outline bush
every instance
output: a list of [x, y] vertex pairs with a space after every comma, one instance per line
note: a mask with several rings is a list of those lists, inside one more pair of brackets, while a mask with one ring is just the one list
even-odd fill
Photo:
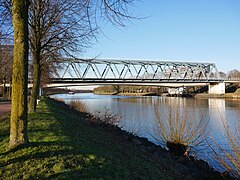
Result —
[[71, 101], [70, 101], [69, 105], [71, 109], [77, 110], [77, 111], [86, 113], [87, 111], [87, 107], [84, 103], [80, 101], [73, 100]]
[[110, 125], [117, 126], [120, 122], [122, 118], [120, 115], [111, 113], [109, 109], [106, 109], [103, 113], [99, 112], [94, 113], [94, 119], [98, 119], [105, 124]]
[[[109, 125], [117, 126], [121, 120], [123, 118], [117, 114], [115, 114], [111, 113], [109, 109], [106, 109], [103, 113], [99, 112], [95, 112], [94, 115], [89, 115], [91, 116], [90, 119], [92, 123], [96, 125], [97, 124], [101, 124], [103, 123]], [[76, 110], [80, 112], [87, 113], [91, 114], [88, 110], [87, 106], [82, 102], [81, 101], [72, 100], [69, 104], [70, 108]]]
[[233, 176], [238, 179], [240, 178], [240, 121], [236, 121], [238, 122], [232, 127], [228, 124], [228, 121], [224, 121], [222, 115], [221, 118], [225, 133], [224, 134], [222, 139], [225, 143], [223, 145], [218, 142], [213, 138], [210, 138], [206, 140], [208, 145], [212, 150], [214, 155], [214, 159]]
[[190, 150], [195, 147], [201, 144], [204, 140], [207, 133], [207, 128], [209, 120], [205, 119], [203, 115], [201, 117], [199, 121], [195, 119], [188, 116], [188, 110], [180, 111], [180, 107], [171, 105], [170, 106], [167, 111], [162, 114], [160, 110], [161, 110], [160, 104], [157, 102], [155, 102], [154, 106], [156, 126], [154, 130], [160, 139], [166, 146], [169, 150], [171, 154], [178, 156], [187, 155]]

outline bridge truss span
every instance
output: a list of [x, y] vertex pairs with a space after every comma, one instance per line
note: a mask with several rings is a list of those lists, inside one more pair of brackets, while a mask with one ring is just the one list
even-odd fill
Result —
[[59, 69], [58, 74], [53, 75], [52, 81], [59, 82], [99, 82], [101, 83], [110, 81], [114, 83], [129, 82], [139, 82], [137, 83], [146, 82], [151, 83], [160, 82], [218, 82], [222, 81], [219, 75], [216, 65], [213, 63], [180, 62], [162, 61], [154, 61], [132, 60], [123, 60], [101, 59], [64, 59], [66, 60], [58, 64]]

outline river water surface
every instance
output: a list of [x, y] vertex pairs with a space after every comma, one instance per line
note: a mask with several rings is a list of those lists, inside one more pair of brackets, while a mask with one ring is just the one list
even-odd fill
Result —
[[[240, 118], [240, 100], [211, 98], [205, 99], [189, 98], [167, 97], [156, 96], [154, 97], [138, 97], [120, 96], [98, 95], [90, 93], [83, 93], [81, 94], [75, 94], [71, 95], [67, 94], [61, 94], [50, 96], [53, 98], [63, 99], [67, 103], [73, 100], [79, 100], [87, 106], [89, 112], [95, 114], [98, 112], [105, 113], [108, 109], [112, 114], [117, 114], [122, 117], [119, 125], [121, 128], [138, 136], [144, 137], [156, 144], [160, 145], [164, 147], [164, 145], [154, 129], [156, 129], [156, 117], [154, 107], [157, 103], [159, 111], [163, 119], [168, 117], [169, 109], [178, 107], [177, 108], [183, 115], [187, 113], [189, 123], [197, 122], [203, 119], [207, 124], [204, 132], [207, 137], [214, 140], [217, 143], [223, 148], [227, 148], [224, 136], [225, 130], [222, 122], [227, 122], [230, 128], [239, 130]], [[213, 151], [204, 143], [200, 146], [198, 146], [193, 149], [192, 154], [210, 163], [215, 169], [222, 170], [213, 157]]]

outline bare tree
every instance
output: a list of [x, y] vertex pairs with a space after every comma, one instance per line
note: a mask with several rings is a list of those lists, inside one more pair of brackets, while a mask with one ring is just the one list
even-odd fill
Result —
[[58, 61], [63, 56], [68, 56], [73, 54], [73, 52], [81, 52], [82, 49], [89, 46], [91, 37], [93, 37], [95, 28], [90, 27], [88, 19], [89, 12], [87, 11], [88, 7], [87, 1], [68, 1], [64, 0], [60, 1], [46, 0], [33, 0], [30, 7], [29, 19], [30, 31], [30, 46], [32, 58], [33, 72], [33, 84], [31, 100], [30, 105], [30, 111], [36, 111], [36, 101], [39, 94], [39, 90], [41, 83], [41, 77], [47, 76], [50, 74], [42, 74], [42, 72], [48, 72], [45, 70], [55, 70], [53, 62]]
[[[128, 12], [128, 6], [132, 4], [134, 0], [75, 0], [71, 1], [67, 0], [34, 0], [30, 1], [30, 10], [28, 15], [28, 0], [12, 0], [2, 0], [0, 6], [0, 12], [8, 13], [13, 12], [7, 15], [12, 18], [14, 33], [14, 60], [12, 81], [13, 85], [12, 92], [12, 110], [10, 136], [10, 146], [27, 143], [27, 85], [28, 75], [27, 71], [28, 63], [28, 24], [29, 22], [30, 34], [30, 46], [33, 68], [33, 88], [31, 104], [31, 110], [36, 111], [36, 99], [38, 95], [40, 86], [42, 69], [50, 69], [52, 63], [61, 60], [61, 57], [68, 56], [74, 56], [76, 51], [81, 51], [85, 48], [90, 46], [92, 38], [95, 38], [99, 28], [98, 24], [100, 19], [109, 21], [116, 26], [124, 26], [126, 20], [132, 19]], [[7, 21], [9, 19], [3, 19], [3, 21]], [[2, 11], [2, 7], [6, 8]]]
[[14, 60], [13, 64], [12, 87], [12, 104], [10, 126], [10, 139], [9, 143], [10, 147], [14, 147], [19, 145], [28, 143], [27, 128], [27, 93], [28, 71], [28, 4], [28, 0], [12, 0], [12, 19], [14, 31]]
[[12, 44], [13, 42], [13, 32], [12, 23], [11, 6], [11, 1], [9, 0], [1, 0], [0, 3], [0, 36], [0, 43], [1, 45]]
[[10, 88], [6, 88], [6, 83], [11, 83], [12, 72], [13, 56], [13, 36], [12, 19], [10, 13], [10, 9], [9, 9], [5, 7], [9, 6], [9, 1], [0, 1], [0, 84], [3, 84], [2, 90], [2, 94], [4, 98], [4, 99], [9, 98], [10, 98]]
[[228, 72], [228, 77], [231, 78], [240, 78], [240, 71], [236, 69], [232, 70]]
[[57, 61], [62, 58], [60, 57], [73, 56], [78, 52], [82, 52], [83, 49], [90, 46], [93, 38], [95, 38], [99, 28], [98, 25], [98, 19], [105, 18], [115, 25], [124, 26], [123, 20], [132, 18], [127, 11], [127, 6], [133, 1], [124, 1], [114, 0], [110, 1], [82, 0], [83, 1], [76, 0], [70, 1], [64, 0], [60, 1], [46, 0], [32, 0], [32, 4], [30, 7], [29, 19], [30, 31], [30, 41], [33, 64], [33, 86], [30, 107], [30, 111], [36, 111], [36, 104], [40, 86], [43, 69], [53, 69], [47, 66], [53, 66], [53, 62]]
[[225, 79], [227, 76], [228, 75], [224, 72], [220, 71], [219, 73], [220, 77], [221, 78]]
[[[6, 83], [11, 84], [12, 77], [12, 73], [13, 57], [13, 46], [11, 45], [0, 45], [0, 55], [1, 53], [0, 60], [0, 84], [4, 84], [3, 85], [2, 93], [4, 98], [5, 99], [7, 98], [6, 89]], [[11, 93], [7, 94], [10, 95], [10, 94]], [[9, 91], [9, 88], [8, 89]]]
[[[76, 55], [76, 52], [82, 52], [85, 48], [90, 46], [93, 39], [99, 31], [99, 25], [100, 20], [111, 22], [113, 25], [125, 27], [125, 21], [133, 18], [128, 12], [128, 7], [133, 4], [133, 0], [80, 0], [75, 0], [71, 1], [65, 0], [61, 0], [57, 1], [53, 0], [31, 0], [31, 4], [29, 12], [30, 44], [31, 55], [33, 70], [32, 77], [33, 75], [33, 86], [30, 107], [30, 111], [36, 111], [36, 102], [39, 92], [42, 74], [42, 69], [45, 68], [49, 69], [48, 65], [53, 67], [53, 62], [57, 61], [63, 57]], [[11, 0], [2, 0], [7, 10], [11, 9]], [[7, 13], [9, 11], [3, 11]], [[48, 57], [47, 59], [42, 57]]]

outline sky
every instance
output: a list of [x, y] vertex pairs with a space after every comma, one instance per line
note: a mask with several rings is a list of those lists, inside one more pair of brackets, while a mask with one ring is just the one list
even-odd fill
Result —
[[219, 71], [227, 72], [233, 69], [240, 69], [240, 0], [142, 0], [135, 3], [134, 7], [130, 7], [129, 11], [133, 14], [139, 17], [147, 17], [140, 20], [134, 20], [130, 23], [127, 23], [127, 28], [116, 28], [109, 23], [102, 26], [102, 31], [104, 34], [99, 35], [98, 42], [85, 52], [82, 56], [87, 58], [91, 57], [121, 59], [154, 60], [158, 61], [167, 60], [173, 61], [206, 62], [212, 62], [216, 64]]

